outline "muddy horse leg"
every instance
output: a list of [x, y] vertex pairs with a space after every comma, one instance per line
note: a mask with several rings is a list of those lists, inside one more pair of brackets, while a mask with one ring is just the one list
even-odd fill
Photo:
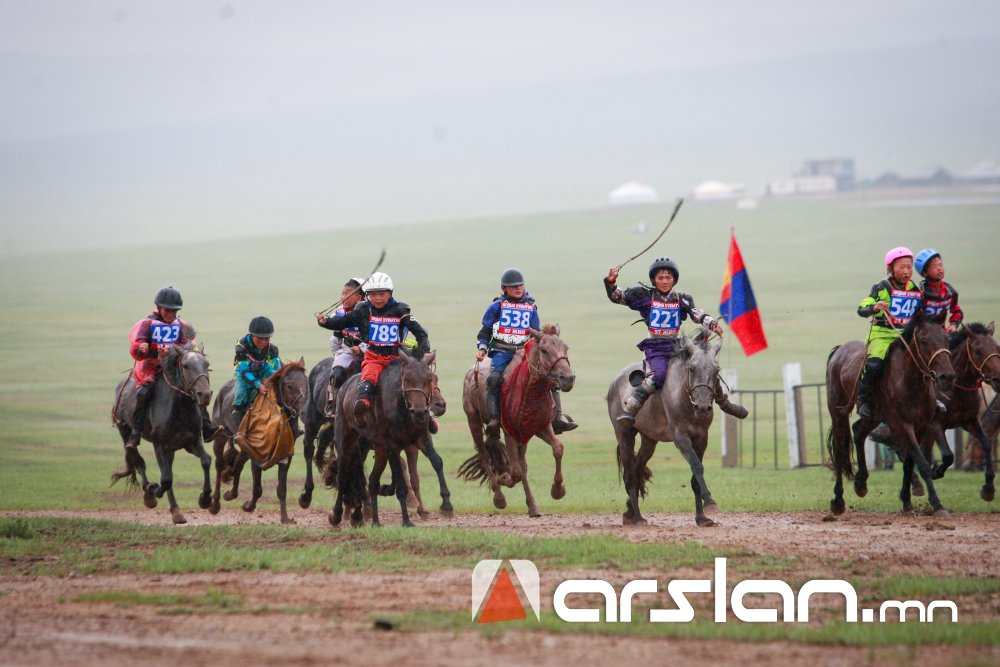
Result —
[[259, 499], [262, 495], [262, 471], [255, 461], [251, 463], [252, 482], [253, 480], [251, 498], [246, 501], [242, 506], [243, 510], [248, 513], [256, 510], [256, 506]]
[[241, 451], [238, 451], [232, 463], [232, 470], [231, 485], [230, 489], [225, 492], [223, 496], [225, 500], [230, 501], [239, 496], [239, 485], [242, 472], [245, 465], [250, 458]]
[[165, 493], [168, 499], [169, 507], [174, 524], [184, 524], [188, 522], [179, 509], [173, 488], [172, 480], [172, 467], [174, 459], [174, 451], [157, 448], [156, 452], [161, 474], [161, 480], [155, 492], [157, 497], [162, 497]]
[[280, 519], [282, 524], [295, 524], [294, 519], [290, 518], [287, 511], [287, 505], [286, 501], [287, 491], [287, 477], [293, 456], [289, 456], [283, 461], [278, 463], [278, 480], [276, 492], [279, 500], [280, 510]]
[[418, 515], [422, 517], [426, 516], [428, 513], [423, 506], [422, 500], [419, 489], [420, 484], [419, 479], [419, 473], [417, 469], [417, 460], [418, 450], [415, 445], [410, 445], [404, 449], [406, 461], [406, 465], [403, 469], [404, 479], [407, 485], [407, 505], [416, 507]]
[[865, 443], [868, 435], [873, 429], [875, 425], [872, 420], [862, 419], [858, 419], [853, 425], [852, 429], [857, 463], [857, 469], [854, 479], [854, 486], [856, 495], [860, 497], [865, 497], [868, 492], [867, 482], [869, 475], [867, 467], [867, 461], [865, 453]]
[[[702, 484], [701, 492], [704, 505], [703, 510], [708, 516], [718, 512], [718, 506], [706, 484]], [[703, 465], [703, 459], [704, 453], [707, 449], [708, 439], [707, 432], [694, 444], [696, 453], [698, 453], [699, 459]]]
[[388, 455], [389, 464], [396, 489], [396, 496], [400, 505], [402, 516], [402, 526], [407, 527], [413, 527], [413, 524], [409, 517], [407, 505], [407, 488], [404, 482], [402, 465], [400, 459], [399, 452], [393, 452]]
[[704, 514], [703, 495], [708, 494], [708, 488], [704, 478], [704, 467], [700, 458], [694, 449], [692, 442], [688, 436], [683, 434], [676, 434], [675, 443], [678, 449], [691, 468], [692, 474], [691, 483], [695, 498], [696, 524], [706, 528], [717, 524]]
[[298, 500], [300, 508], [307, 509], [311, 506], [312, 496], [315, 487], [314, 483], [312, 467], [315, 451], [316, 427], [309, 422], [304, 423], [303, 446], [303, 450], [306, 472], [306, 477], [303, 488]]
[[197, 439], [197, 442], [186, 450], [198, 458], [203, 469], [203, 486], [202, 491], [198, 498], [198, 504], [201, 509], [207, 509], [211, 506], [212, 500], [212, 489], [210, 473], [212, 458], [205, 449], [201, 441]]
[[526, 460], [526, 444], [516, 443], [516, 457], [519, 462], [519, 466], [521, 473], [521, 481], [525, 494], [525, 498], [528, 509], [528, 516], [534, 518], [540, 517], [541, 513], [538, 508], [529, 484], [528, 477], [528, 468]]
[[644, 435], [640, 434], [640, 445], [638, 453], [634, 453], [634, 445], [635, 433], [630, 428], [624, 436], [628, 451], [630, 463], [627, 468], [623, 460], [623, 473], [628, 475], [628, 480], [625, 484], [628, 495], [627, 510], [623, 515], [623, 525], [644, 525], [648, 522], [641, 514], [639, 507], [640, 499], [644, 494], [647, 464], [655, 452], [657, 441]]
[[552, 498], [558, 500], [564, 497], [566, 492], [562, 471], [562, 461], [564, 450], [564, 446], [555, 434], [550, 424], [539, 436], [544, 441], [551, 447], [555, 463], [555, 472], [551, 492]]
[[910, 445], [908, 454], [914, 458], [918, 469], [926, 487], [928, 500], [934, 510], [934, 516], [941, 517], [949, 514], [940, 501], [933, 483], [931, 467], [917, 441], [911, 426], [905, 428], [907, 438]]
[[899, 493], [899, 497], [902, 503], [902, 511], [905, 513], [912, 513], [913, 509], [911, 499], [911, 490], [914, 479], [913, 473], [915, 462], [912, 456], [906, 456], [903, 462], [903, 471], [902, 486]]
[[442, 501], [440, 508], [440, 512], [446, 516], [451, 516], [453, 512], [453, 507], [450, 501], [450, 491], [447, 485], [444, 470], [443, 461], [434, 447], [432, 438], [429, 434], [425, 439], [425, 447], [424, 452], [431, 464], [437, 476], [440, 490], [440, 494]]
[[[372, 470], [369, 477], [369, 496], [371, 503], [371, 525], [376, 526], [381, 525], [378, 513], [378, 497], [384, 491], [387, 495], [399, 489], [392, 489], [396, 485], [401, 484], [406, 487], [401, 478], [396, 476], [395, 469], [391, 467], [390, 458], [382, 448], [377, 448], [375, 452]], [[393, 472], [391, 483], [383, 489], [380, 483], [381, 477], [387, 464], [388, 463]], [[405, 506], [405, 488], [404, 489], [404, 508]]]

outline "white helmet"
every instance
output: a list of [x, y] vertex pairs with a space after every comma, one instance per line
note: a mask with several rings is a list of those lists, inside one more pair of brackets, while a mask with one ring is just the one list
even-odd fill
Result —
[[393, 284], [389, 275], [383, 272], [376, 272], [363, 284], [363, 291], [367, 293], [375, 291], [393, 291]]

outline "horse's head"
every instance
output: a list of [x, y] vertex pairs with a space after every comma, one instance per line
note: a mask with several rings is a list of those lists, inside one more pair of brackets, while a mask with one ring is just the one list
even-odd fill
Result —
[[907, 338], [917, 352], [915, 362], [923, 373], [933, 382], [938, 392], [945, 397], [949, 396], [955, 381], [955, 371], [952, 364], [950, 347], [947, 334], [941, 326], [925, 319], [922, 310], [918, 310], [904, 331], [901, 337], [905, 342]]
[[298, 361], [285, 363], [265, 381], [274, 389], [278, 404], [290, 411], [294, 417], [301, 415], [304, 409], [308, 384], [308, 380], [305, 370], [304, 358], [300, 357]]
[[721, 345], [721, 340], [709, 348], [707, 333], [700, 333], [693, 340], [684, 336], [679, 337], [680, 354], [676, 355], [670, 363], [683, 362], [686, 375], [685, 389], [691, 405], [697, 415], [704, 416], [712, 412], [717, 379], [720, 369], [717, 358]]
[[558, 386], [561, 391], [566, 392], [571, 391], [575, 382], [575, 374], [572, 370], [568, 357], [568, 346], [559, 336], [559, 324], [547, 324], [542, 327], [541, 331], [530, 329], [530, 334], [535, 342], [529, 358], [529, 367], [533, 375], [539, 375]]
[[1000, 393], [1000, 346], [994, 338], [995, 322], [991, 322], [987, 325], [976, 323], [963, 326], [961, 333], [966, 336], [966, 346], [967, 358], [977, 374], [979, 379], [991, 385], [994, 390]]
[[415, 359], [405, 354], [400, 354], [400, 388], [403, 404], [408, 413], [411, 420], [418, 421], [428, 419], [434, 401], [433, 396], [437, 378], [431, 369], [431, 365], [436, 357], [436, 352], [432, 352], [419, 359]]
[[179, 381], [179, 385], [174, 388], [194, 399], [201, 407], [207, 407], [212, 397], [212, 392], [208, 375], [209, 369], [209, 363], [206, 357], [197, 345], [189, 343], [181, 346], [173, 345], [167, 354], [165, 370], [169, 374], [173, 368]]

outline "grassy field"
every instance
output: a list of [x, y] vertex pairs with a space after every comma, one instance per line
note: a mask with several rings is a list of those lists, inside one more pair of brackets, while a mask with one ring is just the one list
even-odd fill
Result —
[[[169, 282], [184, 291], [184, 317], [196, 326], [214, 365], [214, 388], [229, 378], [232, 345], [253, 315], [264, 313], [276, 321], [276, 342], [286, 357], [304, 356], [309, 367], [327, 354], [327, 332], [316, 327], [312, 314], [335, 300], [346, 277], [367, 273], [382, 246], [389, 250], [383, 269], [394, 277], [397, 298], [408, 302], [432, 336], [443, 392], [450, 405], [438, 443], [450, 471], [455, 469], [470, 447], [460, 403], [461, 378], [473, 358], [473, 341], [483, 310], [495, 294], [498, 275], [509, 264], [522, 268], [545, 321], [560, 322], [578, 378], [575, 390], [564, 397], [565, 408], [582, 426], [565, 437], [569, 497], [559, 505], [563, 511], [610, 510], [619, 504], [611, 436], [603, 396], [610, 378], [623, 366], [641, 358], [634, 346], [643, 334], [631, 312], [606, 301], [600, 281], [608, 267], [637, 252], [652, 237], [632, 233], [640, 219], [656, 231], [670, 212], [668, 207], [614, 209], [362, 229], [325, 234], [288, 234], [211, 243], [168, 235], [158, 245], [10, 258], [0, 267], [0, 424], [0, 508], [97, 507], [122, 502], [121, 490], [107, 491], [108, 473], [121, 462], [119, 438], [109, 425], [113, 386], [130, 365], [126, 332], [147, 311], [154, 290]], [[756, 210], [739, 211], [729, 205], [687, 205], [659, 245], [623, 270], [623, 285], [645, 280], [647, 261], [660, 254], [675, 257], [681, 266], [680, 288], [689, 291], [708, 312], [716, 314], [730, 228], [736, 228], [771, 347], [748, 360], [730, 336], [721, 354], [724, 366], [736, 369], [742, 389], [781, 388], [781, 365], [800, 361], [805, 382], [821, 382], [827, 353], [834, 344], [865, 335], [867, 323], [853, 313], [857, 302], [881, 274], [881, 257], [890, 245], [933, 246], [944, 252], [948, 279], [958, 286], [969, 319], [990, 321], [1000, 312], [1000, 296], [992, 286], [992, 262], [1000, 237], [1000, 205], [883, 206], [861, 197], [763, 203]], [[825, 472], [801, 471], [793, 473], [818, 491], [787, 498], [719, 497], [730, 506], [818, 508], [827, 494]], [[486, 511], [489, 503], [485, 493], [456, 483], [460, 511]], [[712, 471], [728, 488], [749, 488], [764, 472]], [[551, 456], [536, 442], [529, 452], [535, 480], [551, 475]], [[763, 465], [767, 465], [774, 423], [759, 421]], [[194, 459], [180, 458], [178, 481], [196, 482]], [[713, 427], [713, 445], [707, 455], [710, 469], [719, 467], [718, 427]], [[654, 466], [680, 464], [674, 448], [664, 447]], [[784, 422], [777, 425], [779, 458], [785, 456]]]

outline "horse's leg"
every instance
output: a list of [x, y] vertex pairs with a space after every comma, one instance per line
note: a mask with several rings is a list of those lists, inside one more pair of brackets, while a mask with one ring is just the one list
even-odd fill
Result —
[[156, 448], [157, 458], [161, 472], [161, 479], [160, 484], [156, 491], [156, 496], [161, 497], [166, 493], [172, 518], [173, 524], [183, 524], [187, 523], [186, 519], [179, 509], [172, 484], [172, 466], [174, 459], [174, 450], [162, 450], [162, 448]]
[[[639, 507], [639, 502], [645, 487], [647, 466], [655, 451], [657, 444], [656, 440], [640, 433], [640, 447], [633, 460], [631, 474], [631, 486], [629, 490], [630, 501], [634, 510], [631, 522], [623, 521], [626, 525], [630, 523], [634, 525], [644, 525], [648, 522], [641, 514]], [[634, 433], [631, 439], [631, 446], [634, 446]]]
[[212, 488], [210, 476], [210, 468], [212, 461], [212, 457], [208, 454], [203, 445], [201, 440], [195, 440], [193, 445], [186, 450], [199, 458], [203, 471], [203, 488], [201, 493], [198, 498], [198, 504], [201, 509], [208, 509], [212, 503]]
[[868, 492], [867, 482], [869, 475], [865, 453], [865, 443], [868, 435], [873, 429], [873, 424], [871, 420], [863, 419], [858, 419], [853, 425], [852, 430], [857, 462], [857, 469], [854, 479], [854, 486], [856, 495], [860, 497], [865, 497]]
[[633, 428], [615, 428], [617, 444], [616, 454], [619, 468], [627, 496], [626, 501], [626, 511], [622, 514], [623, 525], [635, 525], [642, 518], [638, 511], [638, 486], [635, 474], [635, 437], [636, 433]]
[[548, 425], [543, 432], [539, 434], [540, 438], [550, 445], [555, 462], [555, 472], [551, 492], [552, 498], [557, 500], [563, 498], [566, 492], [561, 467], [564, 450], [564, 446], [554, 433], [551, 425]]
[[251, 469], [253, 484], [251, 497], [242, 505], [242, 509], [246, 512], [252, 512], [256, 510], [256, 506], [259, 499], [262, 495], [262, 471], [260, 467], [256, 462], [251, 461]]
[[213, 441], [213, 452], [215, 456], [215, 466], [216, 474], [215, 485], [209, 509], [212, 514], [218, 514], [221, 508], [221, 488], [223, 472], [225, 465], [224, 456], [225, 439], [219, 438]]
[[[703, 502], [703, 510], [708, 515], [714, 514], [718, 512], [718, 507], [704, 480], [701, 485], [701, 491]], [[694, 447], [700, 461], [703, 463], [704, 454], [707, 449], [708, 442], [707, 430], [702, 437], [698, 438], [697, 442], [694, 443]]]
[[979, 445], [983, 449], [984, 458], [985, 480], [980, 492], [981, 499], [987, 502], [993, 502], [995, 495], [994, 481], [995, 475], [995, 471], [993, 451], [993, 439], [988, 436], [983, 427], [980, 419], [977, 416], [974, 421], [964, 427], [971, 434], [975, 436]]
[[704, 479], [704, 468], [703, 463], [694, 449], [691, 439], [685, 434], [678, 433], [675, 437], [675, 444], [690, 467], [692, 472], [692, 479], [691, 483], [695, 498], [696, 524], [706, 528], [717, 524], [705, 515], [703, 503], [703, 493], [707, 493], [707, 485]]
[[911, 489], [914, 478], [913, 474], [915, 462], [912, 456], [906, 456], [903, 462], [903, 471], [902, 486], [899, 493], [899, 497], [902, 503], [902, 511], [905, 513], [912, 513], [913, 509], [911, 501]]
[[287, 511], [286, 497], [287, 493], [287, 477], [293, 456], [289, 456], [286, 460], [278, 463], [278, 472], [277, 495], [279, 500], [281, 524], [295, 524], [294, 519], [290, 518]]
[[904, 428], [905, 433], [909, 446], [909, 455], [914, 458], [921, 477], [925, 484], [929, 501], [934, 511], [934, 516], [939, 517], [948, 516], [948, 512], [943, 506], [938, 496], [935, 488], [933, 482], [930, 465], [923, 453], [922, 449], [917, 441], [916, 436], [911, 425], [907, 424]]
[[390, 466], [396, 490], [396, 496], [400, 505], [402, 516], [402, 525], [405, 527], [413, 527], [413, 524], [409, 517], [407, 505], [407, 488], [404, 482], [402, 465], [400, 459], [399, 452], [392, 452], [388, 456]]
[[942, 463], [933, 465], [933, 479], [942, 479], [946, 471], [954, 462], [955, 458], [954, 453], [950, 447], [945, 432], [943, 428], [938, 428], [937, 443], [942, 455]]
[[405, 448], [405, 452], [407, 464], [404, 474], [408, 469], [408, 485], [409, 489], [407, 497], [407, 505], [415, 504], [418, 515], [423, 518], [429, 515], [423, 504], [420, 492], [420, 485], [418, 467], [419, 448], [415, 445], [411, 445]]
[[303, 449], [306, 472], [306, 478], [304, 483], [303, 490], [299, 497], [299, 506], [303, 509], [308, 509], [311, 504], [314, 485], [312, 465], [315, 452], [316, 427], [309, 421], [304, 420]]
[[540, 517], [541, 513], [538, 508], [529, 484], [528, 477], [528, 468], [526, 460], [526, 444], [516, 443], [517, 447], [517, 458], [522, 475], [521, 481], [525, 494], [526, 503], [528, 507], [528, 516], [534, 518]]
[[137, 448], [133, 448], [126, 453], [126, 457], [132, 457], [133, 465], [141, 480], [140, 488], [143, 490], [143, 502], [146, 507], [152, 509], [157, 506], [156, 485], [149, 482], [147, 475], [146, 464], [144, 459], [139, 453]]
[[224, 498], [228, 501], [237, 498], [239, 494], [239, 485], [242, 472], [244, 467], [249, 459], [249, 456], [240, 450], [233, 462], [233, 472], [231, 489], [226, 492]]
[[836, 413], [831, 410], [832, 423], [827, 438], [827, 449], [835, 476], [834, 497], [830, 503], [831, 513], [835, 515], [843, 514], [846, 508], [843, 496], [843, 478], [846, 473], [849, 477], [853, 472], [850, 460], [850, 453], [852, 445], [852, 437], [849, 419], [847, 415]]
[[447, 486], [442, 459], [434, 447], [432, 438], [429, 434], [425, 439], [425, 448], [424, 452], [431, 464], [437, 476], [439, 482], [440, 494], [442, 501], [440, 508], [440, 512], [449, 517], [453, 512], [453, 507], [450, 501], [450, 491]]
[[[371, 522], [373, 526], [381, 525], [377, 509], [378, 497], [383, 490], [380, 484], [381, 477], [388, 462], [392, 472], [391, 485], [384, 489], [388, 495], [391, 491], [392, 487], [402, 483], [401, 476], [397, 477], [390, 461], [391, 455], [387, 455], [386, 451], [382, 448], [376, 448], [375, 453], [372, 470], [369, 477], [369, 495], [371, 502]], [[404, 491], [404, 507], [405, 505], [405, 489]], [[395, 490], [398, 496], [398, 489]]]

